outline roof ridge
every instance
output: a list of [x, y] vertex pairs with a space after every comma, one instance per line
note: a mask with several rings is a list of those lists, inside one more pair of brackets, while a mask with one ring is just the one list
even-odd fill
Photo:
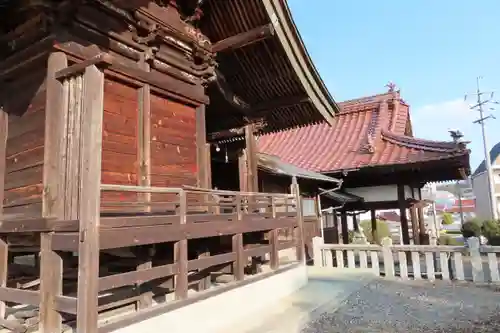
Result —
[[383, 129], [382, 131], [382, 135], [384, 139], [392, 142], [397, 144], [401, 144], [409, 147], [430, 150], [428, 151], [450, 152], [457, 151], [455, 152], [466, 150], [464, 146], [462, 149], [461, 145], [454, 142], [448, 141], [442, 141], [432, 140], [417, 138], [411, 136], [399, 135], [387, 130]]
[[349, 104], [373, 102], [380, 102], [381, 100], [380, 98], [386, 96], [384, 97], [388, 97], [393, 98], [395, 93], [399, 95], [399, 91], [396, 92], [392, 91], [388, 91], [386, 92], [372, 95], [368, 96], [351, 99], [345, 100], [338, 103], [341, 108], [343, 103], [344, 104]]

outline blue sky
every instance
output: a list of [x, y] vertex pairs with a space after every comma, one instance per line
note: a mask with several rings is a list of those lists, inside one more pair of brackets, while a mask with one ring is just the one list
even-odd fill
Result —
[[[471, 143], [472, 154], [471, 163], [474, 169], [483, 158], [480, 126], [471, 123], [478, 115], [463, 102], [464, 93], [475, 91], [477, 75], [483, 76], [482, 87], [486, 90], [498, 90], [498, 101], [500, 97], [500, 0], [384, 0], [380, 1], [356, 0], [345, 1], [331, 0], [288, 0], [296, 23], [315, 64], [333, 96], [338, 101], [386, 91], [385, 84], [390, 81], [396, 83], [404, 99], [410, 103], [415, 136], [442, 141], [449, 139], [448, 129], [460, 129]], [[500, 105], [496, 112], [498, 119], [488, 121], [487, 128], [490, 147], [500, 140]]]

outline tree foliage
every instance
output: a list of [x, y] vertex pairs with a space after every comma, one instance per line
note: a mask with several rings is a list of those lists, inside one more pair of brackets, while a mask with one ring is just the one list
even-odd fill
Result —
[[372, 227], [371, 220], [364, 220], [363, 222], [362, 220], [360, 226], [362, 227], [363, 231], [368, 242], [372, 244], [381, 244], [381, 240], [385, 237], [391, 237], [391, 233], [388, 225], [386, 222], [378, 220], [376, 222], [376, 229], [377, 233], [375, 241], [373, 238], [372, 231]]
[[482, 232], [483, 236], [485, 236], [488, 241], [488, 244], [491, 245], [496, 246], [500, 245], [500, 225], [499, 221], [493, 220], [487, 220], [482, 223]]
[[445, 225], [449, 225], [453, 224], [454, 220], [453, 221], [453, 217], [450, 213], [444, 212], [442, 216], [442, 224]]
[[482, 229], [482, 222], [476, 219], [473, 219], [466, 222], [462, 225], [461, 231], [464, 238], [474, 237], [478, 237], [481, 235]]

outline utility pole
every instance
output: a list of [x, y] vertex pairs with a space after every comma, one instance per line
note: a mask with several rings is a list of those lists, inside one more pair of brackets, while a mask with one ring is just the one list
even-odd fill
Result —
[[[484, 106], [488, 104], [500, 104], [493, 100], [494, 92], [482, 92], [480, 88], [480, 81], [483, 77], [477, 77], [476, 82], [477, 86], [476, 91], [472, 96], [476, 96], [477, 100], [475, 105], [471, 106], [470, 109], [479, 111], [479, 119], [475, 120], [474, 123], [480, 124], [482, 133], [484, 153], [485, 157], [485, 165], [487, 174], [487, 178], [489, 187], [489, 194], [491, 215], [492, 219], [497, 220], [498, 216], [497, 201], [495, 195], [495, 190], [494, 186], [492, 169], [491, 164], [491, 159], [487, 139], [485, 125], [485, 121], [490, 118], [495, 119], [493, 115], [484, 116]], [[490, 95], [489, 99], [483, 99], [483, 95]], [[465, 101], [469, 97], [465, 94]], [[491, 107], [490, 110], [494, 110]]]

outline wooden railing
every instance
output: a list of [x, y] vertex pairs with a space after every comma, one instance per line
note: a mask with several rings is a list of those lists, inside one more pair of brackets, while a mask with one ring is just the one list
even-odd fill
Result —
[[412, 278], [417, 280], [424, 278], [430, 280], [440, 279], [444, 280], [471, 281], [479, 283], [486, 282], [500, 283], [498, 255], [500, 251], [500, 246], [480, 246], [479, 239], [474, 237], [468, 239], [468, 246], [393, 245], [387, 241], [383, 246], [375, 245], [341, 244], [324, 244], [319, 236], [313, 239], [314, 262], [316, 266], [325, 267], [334, 267], [340, 269], [348, 269], [371, 270], [374, 274], [384, 276], [388, 278], [400, 277], [402, 279]]

